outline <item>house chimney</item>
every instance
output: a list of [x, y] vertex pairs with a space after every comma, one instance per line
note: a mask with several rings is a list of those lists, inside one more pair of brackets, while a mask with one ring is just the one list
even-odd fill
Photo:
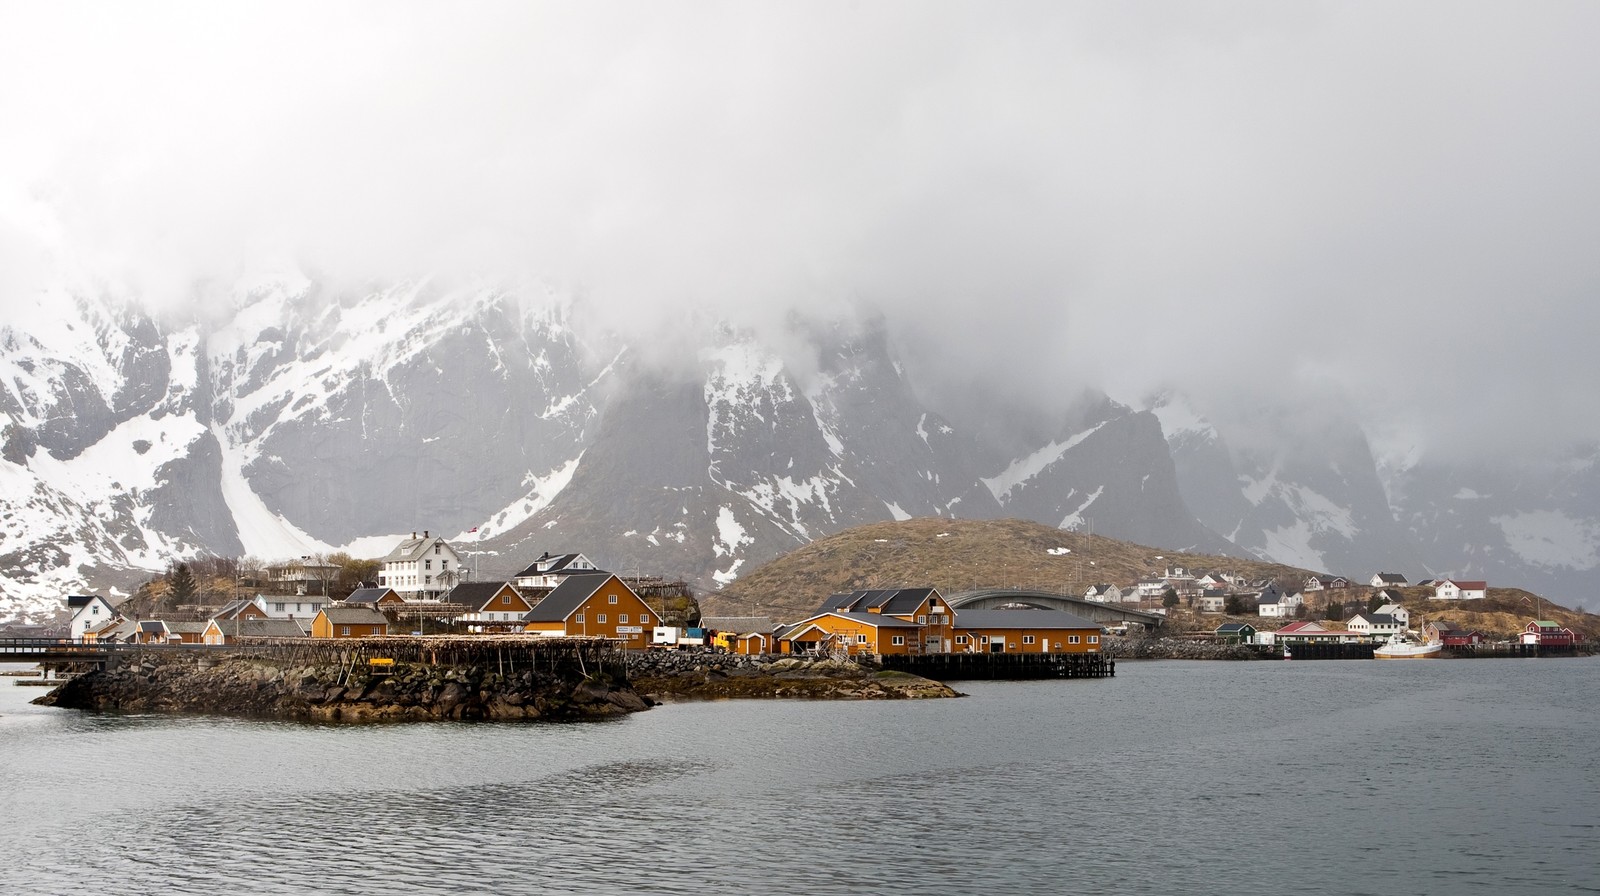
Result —
[[414, 541], [417, 537], [417, 534], [415, 530], [413, 530], [411, 537]]
[[423, 536], [425, 539], [429, 537], [429, 533], [427, 529], [423, 531]]

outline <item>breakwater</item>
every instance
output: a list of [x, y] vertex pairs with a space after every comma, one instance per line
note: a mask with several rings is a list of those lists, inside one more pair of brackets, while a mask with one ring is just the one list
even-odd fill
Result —
[[1273, 658], [1255, 646], [1207, 641], [1198, 641], [1175, 638], [1108, 638], [1102, 638], [1101, 647], [1104, 655], [1113, 659], [1179, 659], [1202, 660], [1252, 660]]
[[318, 642], [295, 640], [261, 643], [230, 651], [154, 649], [122, 653], [107, 669], [77, 676], [35, 702], [62, 707], [105, 711], [198, 713], [334, 721], [524, 719], [570, 720], [608, 717], [646, 709], [649, 704], [629, 686], [623, 651], [597, 641], [476, 638], [373, 638]]
[[657, 651], [627, 654], [628, 677], [637, 691], [652, 698], [698, 698], [913, 699], [961, 696], [957, 692], [938, 682], [903, 672], [879, 669], [850, 660], [817, 657], [755, 656], [684, 651]]

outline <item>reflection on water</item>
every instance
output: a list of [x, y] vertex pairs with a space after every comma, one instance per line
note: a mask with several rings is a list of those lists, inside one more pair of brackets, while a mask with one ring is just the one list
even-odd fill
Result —
[[1115, 680], [962, 685], [969, 699], [911, 703], [729, 702], [664, 706], [619, 722], [590, 725], [441, 724], [356, 727], [141, 716], [95, 716], [26, 706], [36, 690], [0, 688], [0, 807], [27, 838], [7, 838], [0, 852], [0, 892], [478, 893], [612, 892], [999, 893], [1326, 893], [1592, 892], [1598, 767], [1587, 737], [1600, 660], [1426, 663], [1124, 663]]

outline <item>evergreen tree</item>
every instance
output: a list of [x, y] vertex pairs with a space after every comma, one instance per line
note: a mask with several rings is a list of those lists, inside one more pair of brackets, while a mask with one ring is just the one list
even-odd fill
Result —
[[169, 580], [171, 588], [167, 597], [167, 603], [169, 607], [175, 610], [180, 606], [194, 603], [197, 587], [195, 579], [187, 563], [179, 562], [173, 569], [169, 576]]
[[1179, 602], [1179, 598], [1175, 589], [1169, 587], [1163, 594], [1162, 601], [1162, 606], [1169, 609], [1177, 606]]
[[1333, 600], [1329, 600], [1324, 608], [1323, 619], [1331, 621], [1340, 621], [1343, 617], [1343, 607], [1342, 603]]

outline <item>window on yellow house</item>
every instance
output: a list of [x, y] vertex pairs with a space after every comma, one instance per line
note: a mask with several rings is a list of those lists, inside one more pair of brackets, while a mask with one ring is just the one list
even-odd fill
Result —
[[898, 635], [892, 636], [892, 644], [897, 646], [901, 646], [905, 643], [904, 636]]
[[1076, 644], [1080, 643], [1080, 636], [1076, 635], [1068, 636], [1068, 644]]
[[1031, 645], [1035, 643], [1035, 636], [1029, 635], [1025, 635], [1022, 640], [1025, 645]]
[[607, 615], [602, 613], [603, 614], [597, 614], [597, 624], [605, 624], [607, 621]]
[[864, 644], [868, 642], [868, 636], [864, 633], [858, 633], [856, 637], [858, 644]]

